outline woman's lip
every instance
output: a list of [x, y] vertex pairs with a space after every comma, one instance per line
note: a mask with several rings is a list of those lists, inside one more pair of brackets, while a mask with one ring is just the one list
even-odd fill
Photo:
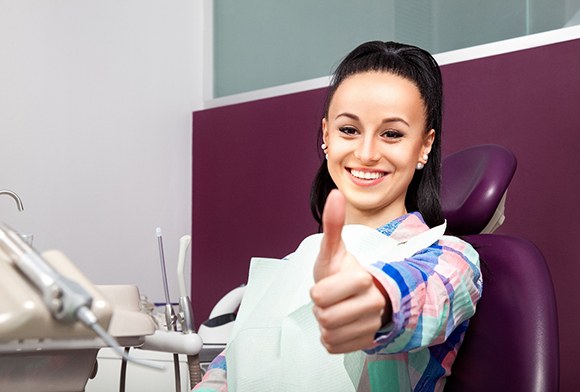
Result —
[[378, 170], [374, 170], [354, 168], [345, 168], [349, 174], [351, 179], [355, 184], [363, 186], [372, 186], [377, 184], [381, 182], [388, 174], [388, 172]]

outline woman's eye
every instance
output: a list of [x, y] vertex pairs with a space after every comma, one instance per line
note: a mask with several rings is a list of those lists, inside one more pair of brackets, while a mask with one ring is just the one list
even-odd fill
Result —
[[339, 131], [347, 135], [354, 135], [358, 133], [358, 132], [355, 128], [347, 126], [345, 126], [339, 128]]
[[382, 133], [382, 136], [389, 139], [397, 139], [403, 137], [403, 135], [400, 131], [394, 130], [386, 130], [386, 131]]

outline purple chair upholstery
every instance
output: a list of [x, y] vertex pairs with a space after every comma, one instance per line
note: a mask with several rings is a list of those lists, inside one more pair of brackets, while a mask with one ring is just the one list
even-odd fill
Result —
[[480, 255], [484, 282], [483, 296], [478, 304], [476, 313], [471, 321], [444, 391], [471, 392], [507, 391], [514, 392], [556, 392], [559, 387], [559, 357], [558, 326], [554, 288], [547, 265], [542, 254], [531, 242], [516, 237], [491, 234], [464, 236], [463, 239], [473, 245]]
[[516, 160], [511, 152], [500, 146], [486, 145], [472, 147], [449, 156], [443, 160], [443, 184], [442, 201], [445, 216], [453, 234], [461, 236], [479, 252], [483, 279], [483, 295], [468, 328], [445, 388], [446, 392], [508, 391], [513, 392], [556, 392], [559, 387], [559, 356], [558, 323], [554, 289], [549, 270], [542, 254], [530, 241], [511, 236], [490, 234], [479, 234], [493, 215], [515, 172]]
[[492, 218], [513, 177], [517, 166], [516, 159], [511, 151], [501, 146], [489, 144], [474, 146], [443, 158], [442, 171], [441, 198], [444, 215], [447, 220], [447, 233], [456, 235], [479, 234], [485, 228]]

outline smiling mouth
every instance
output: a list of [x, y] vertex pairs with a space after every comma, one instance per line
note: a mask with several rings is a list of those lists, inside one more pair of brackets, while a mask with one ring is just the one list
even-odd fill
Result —
[[349, 169], [350, 174], [354, 177], [358, 179], [365, 180], [376, 180], [385, 176], [386, 174], [385, 172], [369, 171], [365, 171], [353, 169]]

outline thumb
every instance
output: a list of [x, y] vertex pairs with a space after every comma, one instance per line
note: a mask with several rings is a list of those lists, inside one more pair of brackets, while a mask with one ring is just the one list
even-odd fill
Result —
[[327, 198], [323, 212], [322, 220], [323, 228], [323, 236], [318, 257], [314, 267], [314, 277], [316, 282], [339, 271], [340, 269], [342, 260], [346, 253], [345, 247], [341, 236], [342, 228], [345, 222], [345, 216], [346, 202], [344, 197], [340, 191], [336, 189], [331, 191]]

